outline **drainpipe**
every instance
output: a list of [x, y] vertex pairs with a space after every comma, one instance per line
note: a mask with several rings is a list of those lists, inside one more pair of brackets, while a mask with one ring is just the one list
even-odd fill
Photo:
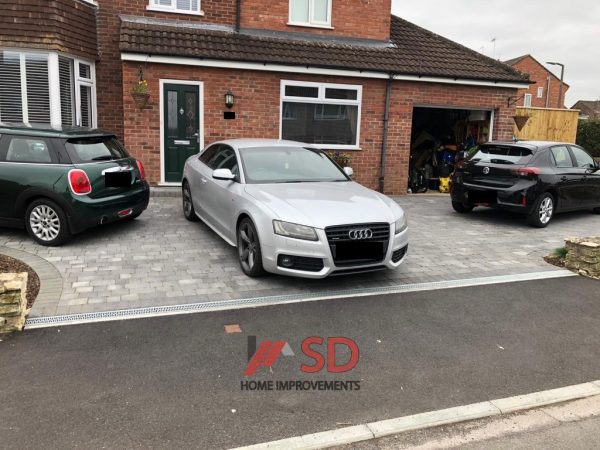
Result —
[[238, 34], [240, 32], [241, 20], [241, 4], [242, 0], [237, 0], [236, 5], [236, 19], [235, 30]]
[[379, 184], [379, 189], [382, 194], [384, 192], [385, 182], [386, 159], [387, 153], [387, 147], [389, 123], [389, 115], [394, 74], [391, 72], [386, 84], [386, 93], [384, 115], [383, 121], [384, 123], [382, 140], [381, 157], [380, 171]]
[[546, 97], [545, 106], [547, 108], [549, 108], [550, 99], [551, 81], [551, 76], [547, 77]]

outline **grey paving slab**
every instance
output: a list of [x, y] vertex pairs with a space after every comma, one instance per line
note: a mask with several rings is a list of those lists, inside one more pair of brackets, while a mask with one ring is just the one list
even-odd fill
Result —
[[236, 250], [225, 243], [203, 223], [190, 223], [183, 218], [179, 198], [153, 196], [148, 210], [135, 222], [114, 224], [88, 231], [77, 236], [68, 244], [59, 248], [45, 248], [33, 243], [23, 230], [0, 229], [0, 250], [25, 252], [46, 261], [41, 270], [62, 276], [62, 283], [48, 284], [54, 293], [53, 297], [44, 296], [44, 302], [32, 310], [32, 318], [71, 311], [86, 312], [287, 294], [320, 292], [326, 290], [361, 288], [556, 270], [543, 261], [543, 256], [562, 244], [565, 237], [595, 235], [600, 228], [600, 216], [585, 212], [557, 216], [551, 226], [542, 230], [530, 228], [521, 216], [483, 208], [467, 216], [455, 214], [446, 196], [415, 195], [395, 198], [408, 214], [410, 229], [410, 250], [406, 263], [398, 270], [358, 276], [320, 280], [296, 279], [272, 275], [258, 280], [249, 279], [242, 274], [237, 263]]

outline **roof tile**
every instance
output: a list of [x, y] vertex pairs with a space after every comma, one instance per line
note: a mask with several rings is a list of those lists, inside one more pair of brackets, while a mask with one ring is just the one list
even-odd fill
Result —
[[329, 68], [376, 71], [406, 75], [440, 77], [475, 80], [518, 82], [525, 83], [529, 81], [529, 77], [500, 62], [483, 55], [395, 16], [392, 16], [390, 43], [342, 40], [307, 39], [294, 34], [273, 32], [267, 34], [253, 33], [249, 30], [244, 30], [240, 33], [225, 29], [204, 28], [190, 24], [188, 28], [180, 21], [150, 21], [132, 17], [121, 17], [120, 50], [127, 52], [249, 62], [272, 63]]

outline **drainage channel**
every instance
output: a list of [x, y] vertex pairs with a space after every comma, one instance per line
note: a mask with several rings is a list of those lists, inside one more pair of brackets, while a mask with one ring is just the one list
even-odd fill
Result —
[[577, 275], [567, 270], [554, 270], [552, 271], [465, 279], [413, 284], [398, 285], [372, 288], [324, 291], [316, 293], [302, 293], [276, 296], [272, 296], [175, 305], [137, 308], [111, 311], [54, 316], [29, 318], [26, 324], [26, 329], [35, 329], [89, 323], [165, 316], [229, 310], [333, 299], [395, 294], [424, 291], [428, 291], [528, 281], [568, 277]]

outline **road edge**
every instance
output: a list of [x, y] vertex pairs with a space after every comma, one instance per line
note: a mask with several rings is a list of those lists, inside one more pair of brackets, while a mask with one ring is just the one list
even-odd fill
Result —
[[236, 448], [232, 450], [313, 450], [366, 441], [417, 430], [464, 422], [495, 416], [508, 415], [513, 413], [584, 398], [600, 395], [600, 380], [527, 394], [423, 413], [397, 418], [374, 422], [338, 429]]

